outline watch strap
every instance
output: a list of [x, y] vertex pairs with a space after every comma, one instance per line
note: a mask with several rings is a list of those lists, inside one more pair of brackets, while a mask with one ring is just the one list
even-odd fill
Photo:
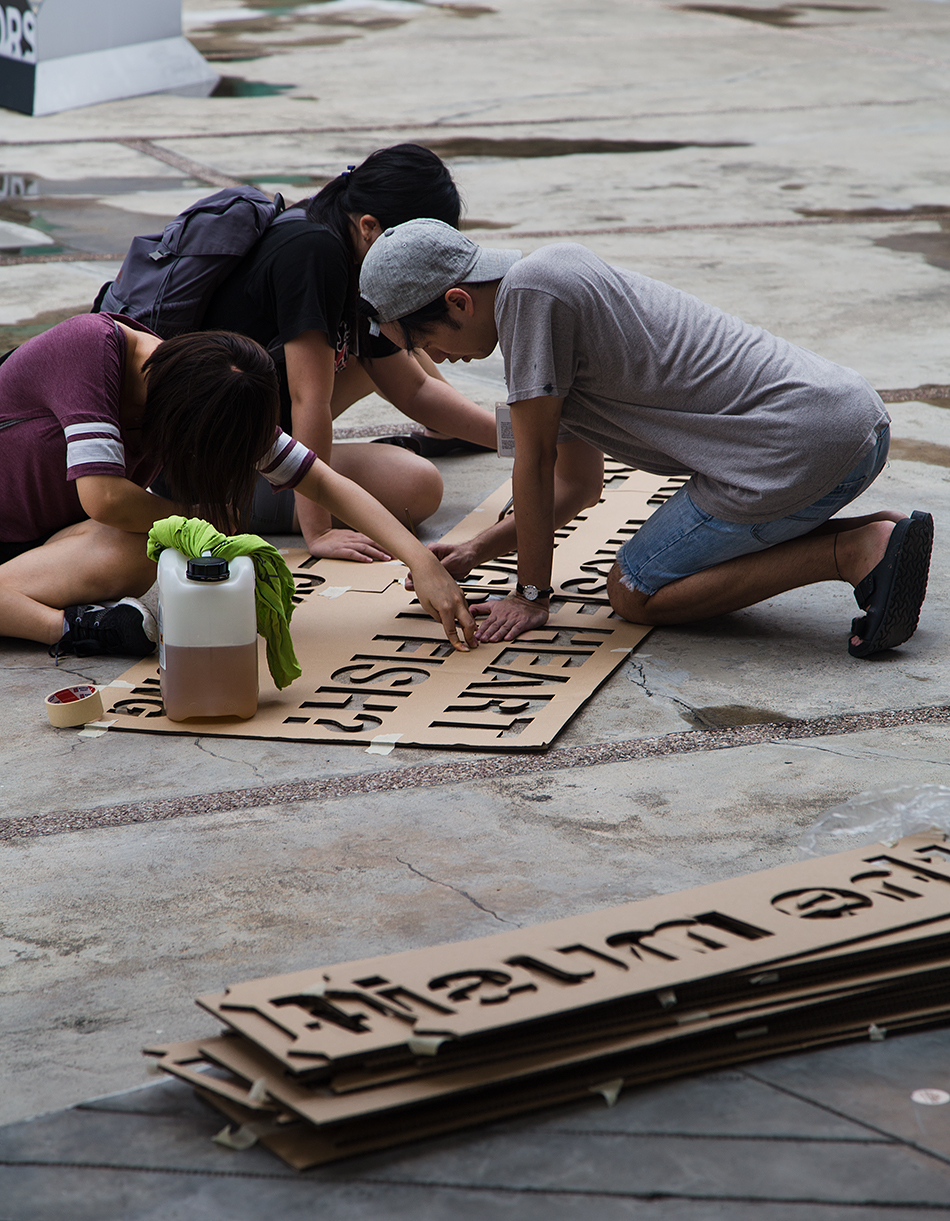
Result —
[[516, 593], [530, 601], [534, 601], [540, 598], [549, 598], [553, 592], [553, 587], [549, 587], [545, 589], [540, 589], [530, 584], [524, 585], [518, 581], [516, 588]]

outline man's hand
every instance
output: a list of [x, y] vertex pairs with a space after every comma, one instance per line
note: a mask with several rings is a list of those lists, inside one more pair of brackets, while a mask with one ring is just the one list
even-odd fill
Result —
[[393, 558], [370, 538], [356, 531], [341, 528], [328, 530], [306, 542], [311, 555], [320, 558], [328, 558], [362, 562], [385, 561]]
[[477, 640], [489, 643], [516, 639], [523, 633], [542, 626], [547, 622], [549, 615], [548, 600], [529, 601], [514, 592], [504, 599], [474, 605], [470, 608], [475, 615], [488, 615], [487, 619], [479, 625], [475, 634]]
[[[462, 543], [450, 544], [438, 542], [429, 544], [428, 548], [441, 563], [447, 572], [457, 581], [463, 580], [477, 564], [474, 551], [470, 540]], [[411, 592], [414, 588], [412, 577], [410, 573], [405, 580], [405, 588]]]
[[[477, 564], [470, 540], [461, 543], [449, 544], [438, 542], [429, 544], [428, 548], [441, 563], [446, 570], [457, 582], [465, 578]], [[406, 578], [406, 588], [412, 591], [413, 587], [411, 576]]]

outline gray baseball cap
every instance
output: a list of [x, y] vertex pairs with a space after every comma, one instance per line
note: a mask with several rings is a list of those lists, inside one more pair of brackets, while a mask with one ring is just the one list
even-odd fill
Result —
[[360, 294], [376, 310], [380, 323], [393, 322], [436, 300], [452, 287], [465, 283], [487, 282], [501, 279], [521, 256], [520, 251], [483, 248], [448, 224], [431, 217], [409, 221], [386, 230], [376, 239], [365, 257], [360, 274]]

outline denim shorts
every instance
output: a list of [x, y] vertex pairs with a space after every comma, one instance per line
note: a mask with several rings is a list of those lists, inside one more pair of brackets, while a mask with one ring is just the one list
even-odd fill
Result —
[[759, 552], [808, 533], [832, 517], [869, 487], [885, 465], [889, 446], [889, 427], [885, 425], [872, 449], [832, 491], [804, 509], [776, 521], [761, 523], [731, 523], [717, 518], [697, 507], [689, 494], [688, 484], [681, 488], [653, 514], [616, 555], [621, 577], [627, 588], [652, 595], [665, 585], [743, 555]]

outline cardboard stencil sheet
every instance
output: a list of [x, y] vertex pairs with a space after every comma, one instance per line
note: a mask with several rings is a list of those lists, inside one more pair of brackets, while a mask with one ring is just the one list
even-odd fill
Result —
[[163, 1070], [186, 1082], [241, 1128], [214, 1138], [236, 1149], [258, 1140], [298, 1169], [598, 1093], [611, 1103], [623, 1088], [793, 1050], [862, 1038], [882, 1039], [892, 1032], [945, 1022], [950, 1014], [950, 844], [933, 832], [770, 870], [474, 940], [411, 950], [236, 984], [197, 1002], [231, 1029], [217, 1036], [146, 1049]]
[[[462, 1048], [460, 1041], [513, 1036], [515, 1028], [532, 1022], [537, 1033], [568, 1019], [578, 1039], [587, 1021], [621, 1016], [626, 1025], [655, 1024], [661, 1011], [674, 1020], [685, 1010], [713, 1007], [743, 995], [749, 1000], [818, 982], [813, 955], [820, 954], [840, 977], [850, 969], [862, 974], [891, 965], [883, 951], [897, 932], [904, 943], [931, 938], [936, 957], [946, 957], [946, 934], [950, 925], [950, 848], [923, 835], [907, 838], [892, 850], [873, 847], [779, 867], [732, 880], [470, 941], [403, 952], [232, 985], [222, 994], [200, 997], [198, 1003], [225, 1024], [258, 1043], [290, 1072], [325, 1078], [331, 1068], [365, 1068], [411, 1054], [419, 1039], [434, 1039], [440, 1057]], [[809, 965], [804, 975], [795, 969], [797, 958]]]
[[[599, 503], [557, 533], [550, 621], [513, 642], [485, 644], [466, 654], [453, 652], [442, 629], [404, 588], [405, 566], [398, 562], [365, 564], [313, 559], [302, 548], [286, 554], [297, 588], [292, 634], [303, 676], [279, 693], [269, 678], [260, 641], [261, 692], [257, 714], [252, 719], [204, 718], [175, 723], [164, 716], [156, 658], [144, 659], [103, 690], [104, 715], [119, 730], [351, 743], [386, 750], [393, 745], [514, 751], [546, 749], [565, 725], [648, 633], [648, 627], [626, 623], [611, 613], [604, 586], [617, 549], [679, 484], [608, 462], [606, 489]], [[512, 555], [478, 568], [462, 583], [470, 602], [507, 591], [516, 581], [516, 559]], [[511, 488], [506, 483], [445, 537], [447, 541], [467, 539], [494, 522], [507, 503]]]

